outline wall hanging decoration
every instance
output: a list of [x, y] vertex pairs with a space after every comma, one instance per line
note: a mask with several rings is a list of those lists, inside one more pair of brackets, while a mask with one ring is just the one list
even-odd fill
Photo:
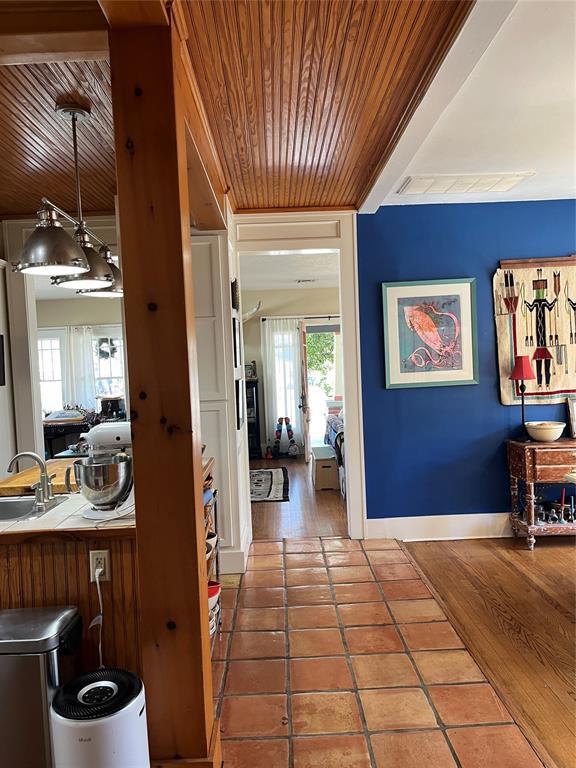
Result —
[[471, 278], [462, 279], [382, 283], [385, 346], [386, 388], [462, 385], [478, 383], [478, 372], [476, 326], [475, 279]]
[[576, 395], [576, 255], [566, 257], [501, 261], [493, 279], [493, 289], [499, 366], [501, 403], [505, 405], [518, 405], [521, 399], [520, 382], [508, 380], [517, 355], [528, 355], [537, 376], [526, 383], [525, 399], [527, 404], [550, 404], [564, 401], [567, 395]]

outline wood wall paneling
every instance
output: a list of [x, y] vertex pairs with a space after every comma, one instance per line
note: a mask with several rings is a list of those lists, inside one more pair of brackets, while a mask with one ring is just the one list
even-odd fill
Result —
[[141, 673], [142, 667], [141, 661], [137, 595], [136, 542], [134, 532], [121, 536], [117, 532], [107, 538], [106, 534], [95, 539], [69, 534], [54, 534], [14, 537], [4, 537], [0, 547], [0, 608], [17, 608], [76, 605], [83, 620], [83, 638], [80, 661], [82, 669], [87, 671], [98, 667], [98, 631], [88, 628], [91, 620], [99, 611], [96, 587], [90, 580], [89, 553], [91, 549], [109, 550], [111, 559], [111, 581], [101, 582], [104, 610], [103, 635], [103, 659], [105, 664], [113, 664]]
[[[125, 316], [131, 401], [134, 405], [133, 444], [136, 503], [138, 510], [137, 532], [143, 672], [148, 692], [149, 732], [152, 757], [163, 761], [175, 757], [200, 758], [208, 765], [214, 721], [209, 641], [204, 526], [202, 511], [202, 469], [199, 401], [189, 226], [185, 115], [178, 85], [181, 66], [178, 35], [168, 27], [112, 28], [110, 42], [120, 227], [125, 295]], [[178, 477], [178, 483], [158, 483], [157, 477]]]

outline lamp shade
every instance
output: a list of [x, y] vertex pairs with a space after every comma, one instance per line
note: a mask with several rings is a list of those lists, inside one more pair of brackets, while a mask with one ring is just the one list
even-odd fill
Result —
[[88, 272], [89, 266], [86, 256], [80, 246], [62, 227], [58, 219], [57, 212], [45, 205], [38, 213], [38, 222], [34, 230], [27, 240], [18, 260], [14, 265], [14, 271], [32, 275], [63, 276], [73, 276]]
[[88, 235], [82, 228], [78, 228], [75, 234], [76, 240], [81, 243], [81, 248], [87, 261], [89, 268], [88, 272], [82, 274], [72, 275], [65, 275], [59, 276], [53, 279], [53, 284], [72, 290], [92, 290], [111, 287], [113, 283], [113, 277], [110, 265], [95, 249], [89, 241]]
[[509, 380], [518, 381], [523, 381], [532, 380], [536, 378], [528, 355], [517, 355], [515, 358], [515, 362], [514, 367], [509, 377]]
[[99, 288], [91, 290], [78, 290], [79, 295], [97, 298], [123, 298], [123, 286], [121, 270], [116, 266], [112, 260], [111, 252], [107, 246], [102, 246], [99, 250], [100, 254], [106, 262], [112, 274], [113, 282], [111, 286], [107, 288]]

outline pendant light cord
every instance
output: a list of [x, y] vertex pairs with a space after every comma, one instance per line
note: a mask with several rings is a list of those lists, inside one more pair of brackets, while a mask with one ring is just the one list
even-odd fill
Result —
[[78, 217], [81, 227], [83, 224], [83, 218], [81, 194], [80, 177], [78, 155], [77, 132], [77, 117], [74, 113], [71, 118], [72, 120], [73, 147], [74, 155], [75, 173], [76, 185], [76, 193], [77, 201]]

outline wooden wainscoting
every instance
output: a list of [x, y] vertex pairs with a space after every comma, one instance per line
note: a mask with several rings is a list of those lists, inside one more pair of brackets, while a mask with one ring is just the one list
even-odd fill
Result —
[[111, 531], [68, 533], [0, 536], [0, 609], [12, 608], [76, 605], [84, 621], [81, 659], [82, 669], [89, 670], [98, 666], [98, 628], [88, 629], [88, 625], [99, 610], [96, 584], [90, 582], [89, 553], [93, 549], [109, 550], [111, 558], [111, 581], [102, 582], [102, 593], [104, 609], [103, 636], [103, 660], [106, 665], [123, 667], [141, 675], [141, 659], [138, 614], [136, 544], [134, 528]]

